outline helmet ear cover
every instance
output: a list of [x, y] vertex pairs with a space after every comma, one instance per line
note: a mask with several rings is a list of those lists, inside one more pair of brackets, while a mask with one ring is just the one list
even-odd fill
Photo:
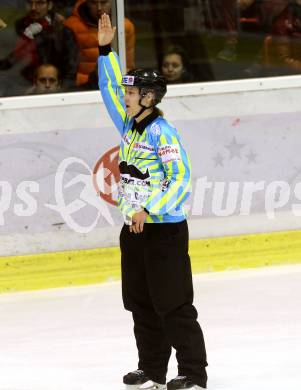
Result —
[[140, 87], [139, 90], [139, 94], [141, 98], [142, 98], [146, 97], [149, 92], [153, 93], [154, 97], [153, 101], [157, 100], [156, 99], [156, 94], [154, 89], [144, 87]]
[[139, 93], [141, 98], [145, 97], [149, 92], [153, 93], [154, 97], [153, 98], [153, 102], [152, 107], [156, 106], [157, 104], [161, 102], [162, 99], [166, 92], [161, 90], [162, 89], [156, 86], [155, 86], [153, 87], [140, 87], [139, 89]]

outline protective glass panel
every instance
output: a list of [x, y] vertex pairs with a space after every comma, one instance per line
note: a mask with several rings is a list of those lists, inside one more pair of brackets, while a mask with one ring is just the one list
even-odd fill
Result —
[[[86, 91], [98, 89], [96, 65], [98, 54], [97, 28], [99, 15], [104, 12], [111, 14], [113, 19], [116, 20], [116, 1], [109, 0], [1, 0], [0, 13], [0, 96], [7, 96], [28, 95], [63, 92]], [[117, 38], [113, 45], [117, 47]]]
[[155, 2], [150, 0], [125, 0], [125, 6], [126, 16], [134, 23], [136, 34], [136, 66], [149, 66], [159, 68], [165, 75], [170, 83], [178, 83], [238, 79], [299, 74], [301, 69], [301, 52], [300, 48], [301, 28], [301, 0], [159, 0]]

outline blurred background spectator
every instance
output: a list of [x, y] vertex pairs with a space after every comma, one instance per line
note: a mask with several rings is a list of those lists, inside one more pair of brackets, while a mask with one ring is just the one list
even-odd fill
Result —
[[[213, 33], [221, 37], [222, 46], [215, 54], [214, 70], [218, 79], [224, 79], [254, 77], [260, 77], [269, 75], [264, 61], [265, 45], [265, 38], [272, 26], [275, 20], [288, 4], [290, 0], [212, 0], [210, 9], [211, 15], [211, 24], [207, 25]], [[224, 64], [217, 62], [222, 60]]]
[[277, 17], [271, 27], [270, 34], [266, 39], [265, 46], [265, 63], [269, 69], [271, 75], [278, 76], [278, 75], [299, 74], [301, 73], [301, 0], [292, 0]]
[[14, 49], [9, 54], [7, 57], [0, 60], [0, 70], [4, 71], [16, 66], [27, 85], [32, 83], [35, 68], [40, 64], [47, 63], [52, 63], [59, 69], [65, 87], [72, 86], [75, 82], [77, 66], [77, 50], [75, 41], [72, 32], [63, 25], [63, 17], [54, 11], [52, 0], [27, 0], [26, 7], [26, 15], [16, 21], [15, 28], [19, 38]]
[[[98, 30], [98, 22], [100, 15], [104, 13], [111, 14], [111, 0], [78, 0], [70, 17], [66, 19], [65, 24], [74, 34], [77, 44], [79, 52], [79, 65], [77, 73], [77, 84], [80, 85], [85, 83], [88, 81], [89, 75], [95, 69], [98, 56], [98, 40], [97, 36]], [[126, 52], [126, 62], [128, 70], [135, 67], [135, 29], [133, 24], [129, 19], [125, 18], [125, 30]]]
[[55, 3], [55, 7], [57, 11], [63, 14], [65, 18], [71, 16], [72, 12], [73, 9], [76, 2], [76, 0], [56, 0]]
[[202, 14], [202, 0], [161, 0], [156, 2], [149, 0], [125, 0], [125, 11], [135, 25], [136, 31], [136, 63], [137, 67], [149, 67], [160, 68], [162, 57], [166, 47], [173, 46], [179, 46], [185, 49], [190, 66], [190, 69], [195, 81], [210, 81], [215, 79], [209, 59], [206, 45], [204, 39], [205, 32]]
[[176, 83], [185, 83], [193, 81], [193, 76], [189, 66], [187, 55], [184, 50], [184, 49], [179, 46], [172, 46], [167, 49], [162, 58], [160, 69], [169, 84]]
[[[299, 74], [301, 69], [300, 24], [300, 0], [157, 0], [124, 0], [125, 12], [126, 61], [128, 69], [135, 67], [148, 67], [159, 68], [165, 75], [169, 83], [182, 83], [203, 81], [228, 80], [244, 78]], [[110, 13], [115, 17], [116, 0], [0, 0], [0, 96], [12, 96], [41, 91], [37, 86], [36, 70], [47, 72], [56, 70], [59, 78], [59, 91], [81, 91], [97, 89], [97, 78], [96, 63], [98, 55], [97, 38], [97, 25], [99, 16], [104, 12]], [[51, 64], [52, 68], [40, 67], [46, 64]]]
[[60, 77], [59, 70], [55, 65], [51, 64], [42, 64], [35, 69], [33, 86], [27, 91], [27, 94], [39, 94], [56, 93], [61, 92], [61, 81]]

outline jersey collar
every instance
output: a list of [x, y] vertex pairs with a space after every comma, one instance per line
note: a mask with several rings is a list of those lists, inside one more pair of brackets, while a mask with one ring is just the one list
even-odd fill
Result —
[[159, 115], [159, 114], [156, 109], [154, 111], [142, 120], [141, 122], [137, 123], [135, 119], [133, 125], [133, 129], [136, 129], [141, 136], [143, 132], [146, 127], [156, 119]]

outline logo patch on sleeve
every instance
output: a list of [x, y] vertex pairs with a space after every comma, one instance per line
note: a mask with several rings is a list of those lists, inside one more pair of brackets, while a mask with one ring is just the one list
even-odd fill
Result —
[[181, 160], [181, 156], [179, 148], [179, 145], [175, 144], [170, 144], [172, 145], [165, 145], [158, 148], [158, 154], [161, 159], [163, 163], [167, 163], [171, 161]]
[[152, 125], [150, 129], [151, 133], [157, 136], [161, 135], [161, 128], [159, 124], [156, 123], [152, 124]]

